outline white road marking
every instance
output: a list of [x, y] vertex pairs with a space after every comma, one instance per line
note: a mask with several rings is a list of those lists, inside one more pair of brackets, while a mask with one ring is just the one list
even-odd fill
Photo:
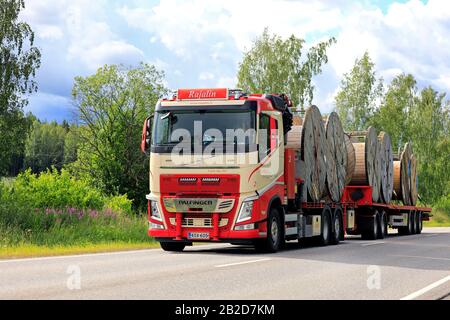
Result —
[[361, 244], [361, 246], [370, 246], [374, 245], [383, 244], [386, 242], [382, 241], [378, 241], [376, 242], [370, 242]]
[[413, 293], [400, 299], [401, 300], [412, 300], [441, 285], [447, 282], [448, 281], [450, 281], [450, 275], [429, 285], [428, 286]]
[[422, 259], [437, 260], [450, 261], [450, 258], [431, 257], [426, 256], [422, 256], [404, 255], [390, 255], [393, 256], [397, 257], [412, 258], [418, 258]]
[[424, 235], [424, 237], [431, 237], [438, 236], [438, 234], [428, 234]]
[[[29, 258], [9, 259], [0, 259], [0, 263], [29, 262], [39, 261], [54, 260], [69, 258], [74, 258], [95, 257], [115, 255], [133, 254], [140, 253], [161, 253], [162, 249], [157, 247], [150, 249], [130, 250], [106, 252], [93, 253], [85, 254], [61, 255], [40, 257]], [[200, 245], [195, 245], [190, 248], [198, 249], [212, 249], [224, 246], [221, 244], [202, 244]], [[189, 252], [195, 252], [194, 250]]]
[[217, 268], [221, 268], [231, 266], [247, 264], [259, 262], [265, 261], [272, 260], [271, 258], [263, 258], [265, 259], [261, 259], [248, 261], [234, 263], [219, 265], [214, 266]]

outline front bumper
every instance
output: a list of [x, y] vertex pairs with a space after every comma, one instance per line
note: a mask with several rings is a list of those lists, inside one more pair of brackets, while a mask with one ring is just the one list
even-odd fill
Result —
[[229, 242], [229, 240], [250, 239], [260, 239], [266, 237], [266, 232], [260, 231], [259, 229], [245, 230], [240, 231], [232, 230], [223, 231], [219, 230], [219, 233], [217, 237], [212, 237], [208, 240], [192, 240], [188, 239], [188, 232], [209, 232], [211, 236], [213, 233], [213, 228], [183, 228], [180, 235], [175, 232], [171, 230], [166, 230], [148, 229], [148, 235], [155, 238], [163, 238], [168, 240], [191, 241], [198, 242], [202, 241], [215, 242]]

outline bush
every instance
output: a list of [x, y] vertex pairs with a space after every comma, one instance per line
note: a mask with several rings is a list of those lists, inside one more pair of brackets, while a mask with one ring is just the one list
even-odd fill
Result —
[[32, 208], [44, 209], [48, 208], [55, 209], [73, 208], [80, 209], [90, 209], [101, 210], [110, 209], [117, 213], [132, 214], [132, 201], [125, 195], [107, 196], [97, 189], [92, 187], [87, 181], [79, 180], [75, 179], [68, 171], [63, 169], [60, 173], [54, 169], [50, 169], [38, 175], [28, 170], [21, 174], [11, 183], [9, 188], [3, 187], [9, 189], [10, 201], [25, 204]]
[[448, 195], [443, 197], [438, 200], [433, 207], [436, 209], [443, 211], [444, 213], [450, 217], [450, 194]]
[[129, 198], [125, 195], [119, 195], [115, 196], [112, 196], [105, 199], [105, 202], [103, 208], [106, 209], [110, 209], [115, 212], [120, 213], [125, 213], [129, 215], [133, 214], [132, 205], [132, 200], [128, 199]]
[[18, 176], [14, 182], [11, 191], [16, 201], [23, 202], [27, 202], [35, 208], [59, 208], [72, 207], [86, 209], [102, 209], [105, 201], [105, 198], [100, 191], [93, 188], [86, 182], [73, 178], [68, 171], [64, 170], [60, 173], [54, 168], [37, 175], [28, 170]]
[[51, 246], [56, 245], [74, 245], [117, 241], [124, 242], [152, 242], [146, 232], [147, 228], [146, 215], [136, 215], [132, 210], [131, 202], [126, 195], [106, 196], [85, 182], [73, 178], [64, 169], [60, 174], [55, 170], [49, 170], [37, 176], [28, 171], [20, 175], [13, 181], [6, 183], [0, 182], [0, 246], [14, 246], [26, 243], [30, 244]]

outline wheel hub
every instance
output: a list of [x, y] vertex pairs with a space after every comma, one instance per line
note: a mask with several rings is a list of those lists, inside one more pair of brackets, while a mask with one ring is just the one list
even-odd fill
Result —
[[274, 219], [276, 218], [272, 219], [271, 227], [271, 231], [272, 241], [275, 245], [276, 244], [278, 240], [278, 234], [279, 230], [278, 229], [278, 225], [276, 219]]

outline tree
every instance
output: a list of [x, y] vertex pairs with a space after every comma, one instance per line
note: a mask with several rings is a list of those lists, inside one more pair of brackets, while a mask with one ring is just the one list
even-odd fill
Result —
[[52, 166], [59, 170], [61, 169], [64, 163], [64, 145], [66, 133], [65, 129], [55, 122], [47, 123], [42, 123], [37, 120], [35, 120], [25, 146], [25, 153], [24, 168], [31, 168], [34, 172], [39, 173], [51, 168]]
[[328, 62], [328, 58], [325, 51], [335, 42], [335, 38], [331, 38], [327, 41], [321, 42], [308, 50], [305, 56], [304, 40], [291, 35], [288, 39], [284, 40], [276, 34], [270, 35], [267, 27], [261, 36], [255, 40], [251, 49], [245, 53], [242, 61], [239, 66], [238, 75], [238, 86], [248, 92], [281, 93], [287, 93], [292, 100], [294, 105], [304, 107], [306, 103], [310, 104], [313, 100], [314, 86], [312, 83], [312, 77], [320, 73], [322, 66]]
[[79, 130], [78, 126], [74, 124], [73, 124], [69, 126], [68, 127], [63, 124], [63, 129], [64, 127], [67, 133], [65, 137], [64, 148], [64, 164], [66, 165], [74, 162], [78, 159], [77, 158], [79, 143], [79, 139], [77, 130]]
[[393, 146], [393, 150], [397, 151], [399, 148], [403, 147], [405, 143], [411, 140], [411, 124], [411, 112], [415, 109], [417, 101], [417, 91], [418, 91], [415, 78], [410, 74], [401, 74], [396, 76], [389, 85], [387, 91], [382, 100], [380, 107], [375, 112], [371, 123], [378, 129], [386, 132], [390, 134]]
[[432, 203], [441, 197], [450, 194], [450, 178], [449, 146], [450, 102], [445, 100], [445, 93], [440, 93], [436, 91], [431, 87], [427, 87], [422, 90], [417, 98], [417, 102], [414, 109], [411, 111], [410, 132], [414, 150], [418, 157], [419, 163], [419, 193], [424, 200]]
[[37, 86], [34, 80], [35, 72], [39, 68], [41, 55], [39, 50], [34, 45], [34, 34], [28, 23], [18, 21], [20, 11], [25, 7], [24, 0], [0, 0], [0, 115], [0, 174], [4, 174], [10, 165], [12, 157], [23, 152], [24, 142], [26, 137], [27, 127], [29, 124], [23, 114], [23, 108], [27, 103], [27, 99], [25, 95], [37, 91]]
[[167, 92], [163, 84], [164, 74], [151, 65], [143, 63], [136, 68], [127, 68], [123, 66], [112, 65], [101, 68], [92, 76], [76, 78], [72, 92], [74, 101], [78, 113], [80, 127], [77, 131], [79, 139], [78, 158], [72, 167], [73, 171], [90, 179], [93, 184], [110, 194], [114, 193], [127, 194], [137, 205], [145, 203], [145, 192], [148, 192], [148, 158], [141, 152], [139, 147], [144, 119], [151, 113], [155, 104], [160, 96]]
[[366, 129], [375, 109], [375, 104], [382, 95], [383, 91], [383, 86], [382, 79], [377, 80], [374, 65], [369, 56], [367, 51], [361, 58], [356, 60], [351, 72], [345, 74], [341, 83], [341, 87], [335, 99], [336, 109], [339, 115], [345, 130], [364, 130]]

